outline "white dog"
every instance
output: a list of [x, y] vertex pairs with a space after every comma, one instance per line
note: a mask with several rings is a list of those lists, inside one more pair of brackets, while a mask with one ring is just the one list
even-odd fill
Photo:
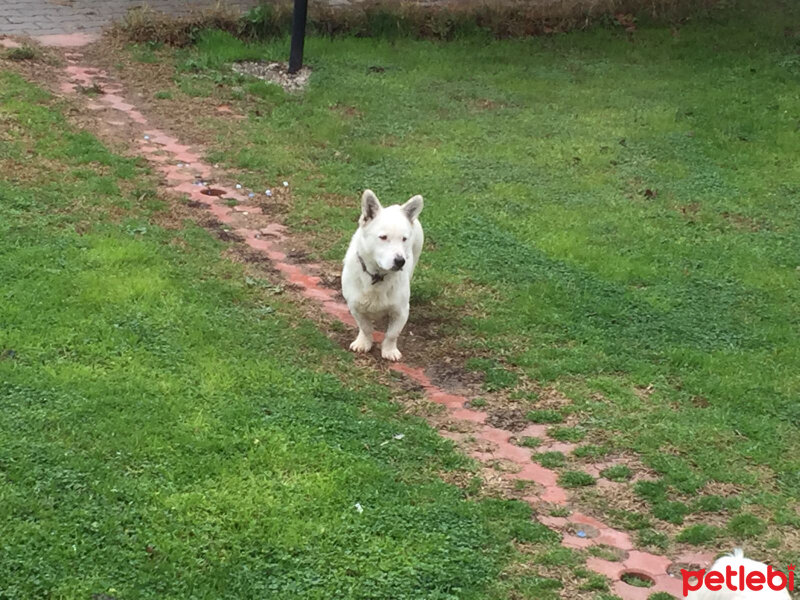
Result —
[[[741, 549], [735, 549], [732, 553], [719, 558], [710, 568], [699, 588], [695, 591], [689, 591], [686, 596], [686, 600], [791, 600], [789, 593], [786, 589], [771, 589], [766, 583], [769, 573], [767, 564], [750, 559], [745, 558]], [[718, 573], [727, 580], [721, 583], [718, 576], [712, 585], [713, 589], [709, 589], [709, 575], [713, 572]], [[755, 589], [749, 584], [758, 579], [756, 585], [761, 589]], [[775, 587], [780, 587], [780, 581], [774, 581]], [[754, 575], [751, 580], [750, 573], [762, 574]], [[744, 576], [745, 582], [739, 581]], [[793, 571], [791, 581], [793, 584]]]
[[358, 352], [367, 352], [372, 348], [374, 323], [385, 316], [389, 319], [381, 350], [383, 358], [393, 361], [399, 361], [402, 355], [397, 346], [397, 340], [407, 321], [409, 313], [410, 283], [421, 252], [424, 239], [423, 230], [418, 218], [423, 206], [423, 196], [416, 195], [402, 205], [395, 205], [383, 208], [372, 190], [365, 190], [361, 199], [362, 209], [358, 228], [352, 238], [344, 260], [342, 275], [342, 292], [351, 313], [359, 326], [359, 332], [349, 349]]

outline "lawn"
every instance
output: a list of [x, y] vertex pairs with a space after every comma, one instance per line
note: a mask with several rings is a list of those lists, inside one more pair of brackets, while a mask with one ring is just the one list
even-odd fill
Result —
[[[275, 281], [249, 279], [239, 265], [219, 257], [224, 245], [193, 223], [171, 229], [157, 225], [171, 208], [155, 191], [155, 179], [142, 162], [114, 155], [90, 134], [72, 127], [63, 115], [64, 105], [17, 75], [0, 70], [0, 466], [0, 597], [4, 599], [110, 599], [387, 598], [431, 599], [556, 598], [560, 582], [513, 566], [523, 560], [519, 543], [529, 552], [548, 553], [558, 545], [558, 536], [533, 520], [527, 503], [480, 497], [441, 481], [440, 473], [471, 472], [471, 464], [418, 418], [410, 417], [343, 352], [298, 313]], [[585, 570], [579, 577], [597, 583]]]
[[[631, 484], [630, 495], [641, 504], [636, 510], [611, 505], [588, 486], [583, 498], [621, 526], [638, 530], [642, 545], [664, 549], [675, 539], [693, 544], [692, 524], [715, 523], [699, 543], [722, 547], [743, 542], [789, 551], [781, 532], [800, 525], [800, 368], [800, 166], [800, 32], [785, 25], [796, 21], [797, 10], [782, 8], [716, 22], [696, 22], [673, 28], [642, 27], [631, 35], [613, 28], [505, 42], [473, 37], [444, 43], [397, 39], [308, 39], [305, 54], [314, 71], [308, 91], [298, 95], [231, 73], [230, 62], [245, 59], [284, 59], [289, 44], [286, 38], [249, 45], [218, 32], [208, 32], [189, 49], [148, 48], [148, 60], [136, 63], [139, 46], [116, 69], [123, 79], [138, 70], [174, 65], [153, 101], [171, 109], [198, 98], [230, 103], [248, 116], [234, 127], [226, 117], [209, 117], [196, 123], [212, 147], [210, 159], [238, 170], [242, 181], [257, 190], [268, 182], [291, 178], [293, 198], [283, 217], [334, 270], [354, 225], [359, 191], [369, 186], [386, 204], [423, 193], [427, 244], [414, 286], [410, 329], [422, 313], [437, 327], [430, 351], [443, 344], [486, 377], [486, 411], [501, 412], [509, 399], [538, 419], [573, 427], [564, 435], [588, 444], [554, 466], [568, 478], [582, 460], [620, 453], [637, 457], [656, 482]], [[555, 410], [541, 403], [542, 392], [556, 389], [571, 401]]]

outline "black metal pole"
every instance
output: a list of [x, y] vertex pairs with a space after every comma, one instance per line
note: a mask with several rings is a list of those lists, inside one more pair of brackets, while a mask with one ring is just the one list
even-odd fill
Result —
[[288, 72], [291, 74], [295, 73], [302, 67], [305, 32], [307, 17], [307, 8], [308, 0], [294, 0], [294, 5], [292, 25], [291, 47]]

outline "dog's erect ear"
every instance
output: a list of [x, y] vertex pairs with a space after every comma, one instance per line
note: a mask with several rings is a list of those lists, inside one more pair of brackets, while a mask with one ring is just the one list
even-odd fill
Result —
[[359, 221], [360, 225], [363, 226], [376, 217], [382, 208], [382, 207], [375, 194], [370, 190], [368, 189], [363, 192], [361, 200], [362, 208], [362, 212]]
[[402, 209], [412, 223], [416, 219], [423, 209], [423, 197], [420, 195], [415, 195], [402, 206]]

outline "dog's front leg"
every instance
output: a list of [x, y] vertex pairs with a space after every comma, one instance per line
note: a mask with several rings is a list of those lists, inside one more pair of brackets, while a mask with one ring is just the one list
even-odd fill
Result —
[[350, 311], [356, 321], [359, 328], [359, 332], [356, 339], [349, 345], [352, 351], [363, 353], [369, 352], [373, 344], [373, 335], [374, 327], [372, 321], [366, 316], [356, 310], [350, 306]]
[[397, 346], [398, 338], [406, 323], [409, 315], [409, 308], [407, 304], [403, 309], [390, 315], [389, 322], [382, 345], [382, 358], [392, 361], [398, 361], [403, 357]]

